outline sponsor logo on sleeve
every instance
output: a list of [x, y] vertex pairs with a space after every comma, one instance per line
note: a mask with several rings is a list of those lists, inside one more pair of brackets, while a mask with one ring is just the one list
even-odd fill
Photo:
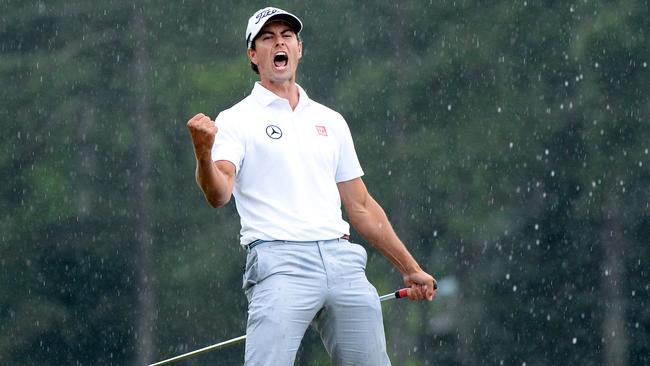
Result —
[[315, 125], [316, 129], [319, 135], [324, 136], [328, 136], [327, 131], [325, 126]]

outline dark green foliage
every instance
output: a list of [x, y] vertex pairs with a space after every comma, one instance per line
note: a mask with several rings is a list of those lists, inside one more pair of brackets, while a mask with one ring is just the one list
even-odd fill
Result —
[[[607, 365], [614, 353], [622, 365], [648, 365], [650, 322], [650, 248], [650, 129], [649, 4], [642, 0], [543, 2], [523, 1], [279, 2], [303, 19], [305, 51], [297, 79], [311, 97], [343, 113], [351, 128], [370, 192], [383, 205], [396, 230], [423, 267], [442, 280], [439, 297], [432, 304], [384, 303], [388, 345], [395, 365]], [[216, 211], [208, 207], [194, 181], [194, 157], [184, 123], [198, 111], [213, 116], [248, 94], [256, 77], [249, 69], [243, 36], [247, 17], [262, 5], [202, 1], [78, 2], [22, 2], [5, 0], [0, 13], [0, 119], [3, 129], [0, 141], [0, 321], [0, 365], [135, 365], [142, 316], [138, 302], [144, 291], [137, 279], [143, 272], [153, 289], [154, 322], [145, 327], [153, 339], [153, 359], [162, 359], [238, 336], [245, 332], [246, 300], [240, 288], [245, 252], [238, 247], [239, 221], [233, 204]], [[379, 254], [369, 249], [368, 276], [382, 294], [401, 285], [401, 278]], [[317, 334], [309, 331], [297, 358], [300, 365], [328, 365]], [[242, 345], [185, 364], [241, 364]], [[146, 110], [148, 131], [144, 139], [138, 134], [135, 110]], [[151, 262], [143, 268], [143, 233], [150, 233]], [[144, 35], [137, 37], [135, 15], [144, 16]], [[134, 66], [145, 66], [139, 79]]]

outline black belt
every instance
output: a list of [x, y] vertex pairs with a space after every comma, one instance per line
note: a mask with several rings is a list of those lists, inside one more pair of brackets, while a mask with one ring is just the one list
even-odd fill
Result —
[[[250, 243], [246, 246], [247, 250], [251, 250], [256, 246], [260, 244], [266, 242], [271, 241], [273, 240], [265, 240], [257, 239]], [[340, 239], [342, 240], [349, 241], [350, 236], [348, 235], [350, 234], [344, 234]]]

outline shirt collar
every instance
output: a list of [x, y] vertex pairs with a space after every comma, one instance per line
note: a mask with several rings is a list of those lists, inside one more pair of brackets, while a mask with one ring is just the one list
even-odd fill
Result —
[[[262, 86], [260, 82], [255, 82], [253, 89], [251, 94], [258, 103], [265, 107], [277, 101], [282, 101], [288, 104], [287, 100], [277, 95], [263, 86]], [[297, 106], [295, 110], [300, 109], [308, 105], [310, 100], [307, 94], [304, 90], [300, 85], [296, 84], [299, 92], [299, 101]]]

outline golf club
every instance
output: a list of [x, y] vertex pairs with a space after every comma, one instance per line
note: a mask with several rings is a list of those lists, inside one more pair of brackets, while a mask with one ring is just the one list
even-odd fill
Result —
[[[222, 349], [229, 346], [243, 342], [246, 338], [246, 334], [238, 337], [190, 352], [148, 365], [149, 366], [161, 366], [170, 364], [178, 361], [183, 360], [216, 350]], [[403, 288], [394, 292], [379, 297], [379, 300], [383, 302], [387, 300], [403, 298], [408, 296], [408, 288]], [[433, 288], [438, 288], [435, 284]]]

